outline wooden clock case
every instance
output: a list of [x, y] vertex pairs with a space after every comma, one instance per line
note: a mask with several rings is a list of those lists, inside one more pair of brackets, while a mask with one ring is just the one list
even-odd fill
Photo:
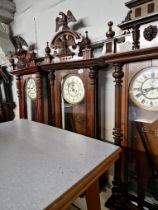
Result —
[[[48, 80], [47, 75], [46, 73], [41, 71], [37, 66], [33, 66], [31, 67], [12, 71], [12, 74], [16, 75], [17, 86], [17, 90], [19, 101], [19, 112], [20, 118], [28, 118], [35, 121], [44, 123], [49, 124], [51, 124], [51, 120], [49, 115], [47, 114], [50, 112], [50, 108], [49, 101], [50, 95], [48, 85]], [[26, 90], [26, 85], [29, 78], [33, 78], [35, 80], [36, 86], [37, 96], [35, 100], [32, 100], [27, 97]]]
[[[155, 10], [157, 5], [157, 1], [149, 1], [131, 1], [127, 2], [127, 6], [131, 9], [124, 21], [119, 26], [123, 31], [123, 35], [117, 38], [113, 36], [106, 40], [104, 52], [106, 52], [106, 55], [102, 57], [106, 62], [114, 66], [113, 76], [115, 80], [115, 126], [113, 132], [114, 140], [115, 144], [119, 145], [123, 148], [122, 156], [115, 165], [115, 174], [113, 184], [114, 184], [113, 191], [113, 195], [107, 203], [108, 206], [115, 209], [133, 209], [151, 209], [156, 210], [158, 207], [157, 198], [158, 192], [158, 143], [157, 139], [158, 115], [156, 111], [154, 112], [140, 108], [131, 101], [129, 91], [130, 85], [135, 76], [144, 69], [154, 67], [154, 68], [158, 67], [158, 56], [157, 52], [158, 48], [154, 47], [158, 41], [157, 25], [158, 19], [158, 13], [154, 10], [150, 11], [150, 4], [155, 5]], [[134, 17], [134, 12], [131, 16], [131, 11], [135, 11], [139, 7], [143, 15], [138, 17]], [[114, 44], [114, 51], [106, 49], [108, 43]], [[143, 11], [149, 12], [146, 15]], [[110, 204], [114, 204], [113, 208]]]

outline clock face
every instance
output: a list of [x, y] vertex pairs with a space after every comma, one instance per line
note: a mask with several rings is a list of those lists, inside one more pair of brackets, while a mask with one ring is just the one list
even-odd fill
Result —
[[146, 110], [154, 111], [158, 111], [158, 67], [148, 67], [138, 72], [134, 77], [131, 82], [129, 87], [129, 91], [130, 97], [133, 103], [139, 107]]
[[36, 99], [37, 95], [36, 88], [36, 84], [34, 79], [33, 78], [29, 78], [27, 81], [26, 86], [26, 92], [27, 96], [31, 99]]
[[85, 95], [85, 90], [84, 85], [82, 81], [79, 76], [73, 75], [68, 75], [64, 80], [62, 86], [62, 94], [65, 101], [71, 104], [76, 104], [82, 101]]

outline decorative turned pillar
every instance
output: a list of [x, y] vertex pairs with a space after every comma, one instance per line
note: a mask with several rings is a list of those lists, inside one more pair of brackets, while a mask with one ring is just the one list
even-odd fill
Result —
[[140, 48], [139, 44], [140, 44], [139, 40], [140, 36], [140, 31], [139, 27], [141, 27], [139, 25], [135, 25], [133, 28], [132, 35], [133, 39], [133, 43], [131, 44], [133, 44], [132, 48], [133, 50], [138, 49]]
[[48, 77], [50, 85], [50, 90], [51, 100], [50, 98], [51, 104], [51, 123], [53, 126], [57, 126], [55, 124], [55, 107], [54, 92], [54, 87], [55, 73], [54, 75], [55, 71], [53, 69], [48, 75]]
[[90, 47], [91, 42], [88, 36], [88, 31], [84, 32], [86, 33], [86, 36], [84, 40], [84, 44], [85, 46], [83, 50], [82, 51], [83, 55], [83, 59], [88, 59], [92, 57], [92, 53], [91, 46]]
[[52, 60], [52, 57], [50, 53], [51, 53], [51, 50], [49, 46], [49, 42], [45, 43], [47, 44], [45, 50], [45, 56], [44, 60], [46, 64], [50, 64]]
[[117, 63], [115, 65], [114, 63], [115, 71], [113, 72], [113, 76], [115, 79], [115, 110], [115, 128], [113, 130], [114, 141], [116, 145], [120, 146], [121, 144], [122, 137], [123, 133], [122, 135], [121, 124], [121, 104], [122, 88], [122, 79], [124, 75], [123, 70], [122, 72], [122, 68], [123, 64]]
[[21, 118], [25, 118], [26, 117], [25, 112], [25, 105], [24, 94], [22, 90], [22, 86], [21, 82], [22, 84], [21, 78], [22, 77], [18, 76], [16, 78], [17, 94], [19, 102], [19, 117]]
[[96, 83], [96, 78], [97, 68], [98, 70], [97, 66], [95, 67], [91, 67], [89, 73], [90, 83], [91, 85], [95, 85]]
[[[115, 63], [117, 64], [114, 64], [115, 70], [113, 73], [113, 77], [115, 78], [115, 126], [113, 130], [113, 135], [114, 141], [116, 145], [121, 146], [122, 136], [123, 136], [121, 128], [121, 104], [122, 86], [122, 79], [124, 75], [122, 68], [123, 64], [119, 63]], [[122, 169], [121, 156], [116, 162], [114, 168], [114, 176], [112, 192], [113, 196], [113, 201], [115, 209], [119, 210], [123, 210], [125, 207], [123, 189], [123, 185], [121, 179], [121, 167]]]
[[36, 110], [37, 108], [36, 113], [36, 120], [37, 122], [41, 122], [42, 124], [43, 120], [43, 112], [42, 114], [43, 106], [43, 102], [42, 87], [42, 77], [40, 72], [37, 72], [36, 75], [36, 80], [37, 94], [37, 98], [36, 100], [37, 106]]
[[115, 53], [116, 51], [116, 41], [115, 36], [114, 38], [115, 33], [112, 28], [113, 24], [112, 20], [111, 22], [110, 20], [108, 23], [108, 31], [106, 33], [106, 38], [103, 49], [103, 53], [107, 54], [108, 53]]
[[[87, 106], [86, 110], [88, 110], [88, 111], [86, 115], [87, 120], [86, 127], [86, 135], [93, 137], [96, 137], [96, 132], [95, 123], [96, 125], [95, 117], [96, 113], [94, 112], [96, 112], [95, 108], [96, 100], [96, 81], [97, 67], [91, 67], [89, 73], [89, 85], [87, 87], [87, 91], [86, 95], [87, 93], [86, 100], [87, 100], [86, 105]], [[88, 105], [91, 104], [91, 106]], [[89, 94], [90, 93], [92, 94]]]

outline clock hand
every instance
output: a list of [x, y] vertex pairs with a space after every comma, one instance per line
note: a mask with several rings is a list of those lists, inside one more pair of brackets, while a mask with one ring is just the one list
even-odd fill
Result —
[[158, 87], [151, 87], [149, 88], [145, 88], [141, 90], [146, 93], [147, 93], [151, 90], [153, 90], [158, 89]]

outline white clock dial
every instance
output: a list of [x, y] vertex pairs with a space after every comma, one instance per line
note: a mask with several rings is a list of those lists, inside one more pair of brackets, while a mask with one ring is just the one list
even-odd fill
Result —
[[75, 104], [81, 102], [83, 99], [85, 95], [85, 90], [84, 85], [82, 81], [79, 76], [73, 75], [68, 75], [64, 80], [62, 86], [62, 94], [65, 101], [71, 104]]
[[33, 78], [29, 78], [27, 81], [26, 86], [26, 90], [27, 96], [31, 99], [36, 99], [37, 95], [36, 88], [36, 84], [34, 79]]
[[134, 104], [143, 109], [153, 111], [158, 111], [158, 67], [148, 67], [138, 72], [134, 77], [131, 82], [129, 87], [129, 91], [130, 97]]

